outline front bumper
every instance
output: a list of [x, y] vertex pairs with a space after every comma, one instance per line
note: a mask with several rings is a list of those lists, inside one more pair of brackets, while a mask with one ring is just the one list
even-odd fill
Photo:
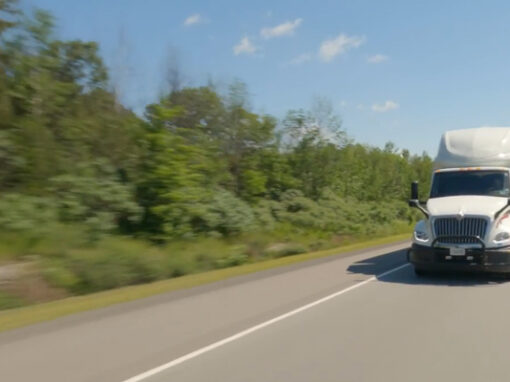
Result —
[[449, 248], [423, 246], [414, 243], [408, 253], [408, 261], [420, 270], [441, 271], [482, 272], [510, 273], [510, 247], [494, 249], [488, 248], [472, 248], [466, 249], [466, 256], [450, 256]]

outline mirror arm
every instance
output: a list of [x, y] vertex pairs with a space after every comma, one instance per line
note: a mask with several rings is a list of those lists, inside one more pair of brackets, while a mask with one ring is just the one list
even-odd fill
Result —
[[[427, 210], [421, 203], [418, 199], [412, 199], [410, 200], [409, 201], [409, 206], [412, 207], [416, 208], [422, 212], [428, 220], [429, 216], [429, 212]], [[510, 199], [509, 200], [510, 202]]]
[[494, 221], [495, 220], [499, 217], [501, 213], [507, 209], [510, 205], [510, 197], [507, 201], [507, 204], [495, 213], [494, 217]]

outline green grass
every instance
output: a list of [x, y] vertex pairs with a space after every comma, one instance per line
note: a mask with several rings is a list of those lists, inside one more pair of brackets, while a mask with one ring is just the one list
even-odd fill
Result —
[[[38, 237], [26, 232], [0, 232], [0, 263], [33, 262], [49, 287], [61, 290], [69, 295], [84, 295], [132, 285], [144, 284], [207, 271], [263, 261], [270, 259], [333, 248], [375, 238], [389, 236], [410, 230], [409, 223], [396, 221], [391, 224], [379, 225], [376, 232], [366, 233], [337, 234], [323, 230], [299, 228], [288, 224], [279, 224], [270, 231], [257, 231], [229, 237], [208, 237], [204, 236], [187, 239], [173, 240], [167, 243], [158, 245], [142, 239], [118, 235], [106, 235], [94, 242], [87, 241], [84, 228], [78, 225], [59, 225], [48, 227], [46, 234]], [[30, 296], [20, 295], [26, 305], [37, 303]]]
[[8, 293], [1, 291], [0, 292], [0, 310], [5, 310], [10, 309], [19, 308], [25, 305], [25, 302], [21, 299]]
[[269, 269], [343, 253], [404, 240], [409, 238], [409, 234], [405, 233], [330, 249], [290, 256], [205, 272], [193, 274], [171, 279], [141, 285], [125, 287], [83, 296], [72, 297], [47, 303], [0, 312], [0, 331], [4, 331], [54, 319], [73, 314], [148, 297], [154, 295], [197, 286], [210, 283], [229, 278], [248, 274]]

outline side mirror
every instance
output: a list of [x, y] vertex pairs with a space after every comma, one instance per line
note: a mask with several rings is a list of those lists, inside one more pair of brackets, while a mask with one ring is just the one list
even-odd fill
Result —
[[419, 200], [418, 182], [417, 181], [413, 181], [411, 185], [411, 198], [408, 203], [410, 207], [416, 208], [420, 210], [425, 216], [427, 219], [429, 216], [429, 214], [425, 207], [423, 206]]
[[418, 183], [417, 181], [413, 181], [411, 185], [411, 200], [419, 200], [419, 192]]

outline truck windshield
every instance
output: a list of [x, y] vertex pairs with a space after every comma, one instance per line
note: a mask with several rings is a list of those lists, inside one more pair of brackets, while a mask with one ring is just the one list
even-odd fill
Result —
[[464, 195], [477, 195], [510, 197], [509, 182], [509, 176], [507, 171], [482, 170], [478, 171], [457, 171], [439, 172], [434, 174], [430, 198]]

